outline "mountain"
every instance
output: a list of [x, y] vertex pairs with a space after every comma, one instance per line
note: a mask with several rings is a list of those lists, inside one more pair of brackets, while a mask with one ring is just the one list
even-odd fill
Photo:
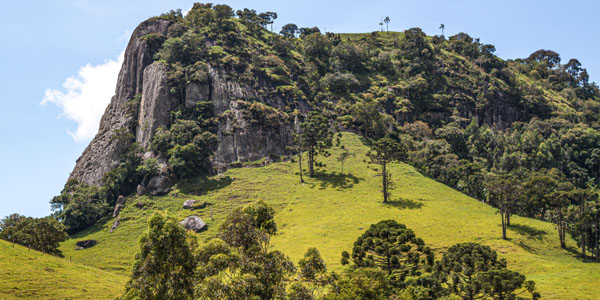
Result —
[[[228, 6], [196, 3], [185, 17], [177, 10], [144, 21], [136, 28], [127, 47], [115, 94], [102, 117], [99, 132], [81, 155], [62, 193], [51, 201], [57, 218], [64, 223], [72, 239], [62, 244], [61, 250], [75, 261], [121, 275], [128, 274], [139, 239], [153, 210], [168, 210], [182, 219], [193, 213], [182, 208], [183, 200], [194, 199], [208, 204], [197, 212], [208, 225], [208, 230], [195, 235], [201, 244], [213, 236], [231, 210], [261, 198], [275, 209], [279, 232], [272, 244], [297, 261], [309, 246], [318, 246], [331, 269], [343, 272], [339, 257], [370, 224], [392, 218], [412, 228], [439, 255], [458, 242], [476, 242], [491, 246], [516, 270], [535, 280], [545, 299], [592, 298], [598, 292], [591, 288], [600, 275], [600, 270], [594, 262], [600, 260], [600, 205], [596, 191], [600, 170], [600, 92], [576, 58], [562, 64], [559, 53], [541, 49], [522, 59], [504, 60], [494, 55], [495, 48], [463, 33], [449, 37], [425, 35], [418, 27], [399, 32], [346, 33], [321, 33], [318, 28], [301, 28], [288, 23], [279, 34], [267, 30], [277, 15], [245, 9], [235, 12]], [[367, 149], [383, 138], [402, 145], [402, 163], [392, 163], [393, 181], [397, 187], [389, 204], [381, 203], [375, 168], [367, 164]], [[336, 134], [318, 136], [317, 151], [302, 142], [302, 135], [313, 126]], [[315, 174], [299, 184], [296, 159], [308, 156], [308, 169], [316, 168]], [[99, 245], [75, 252], [76, 240], [96, 239]], [[342, 175], [337, 159], [345, 150], [352, 154]], [[501, 229], [508, 230], [508, 237], [502, 238]], [[310, 123], [313, 117], [324, 123]]]

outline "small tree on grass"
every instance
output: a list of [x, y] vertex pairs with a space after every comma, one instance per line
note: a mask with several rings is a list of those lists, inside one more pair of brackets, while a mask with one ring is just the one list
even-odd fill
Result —
[[299, 142], [308, 153], [308, 157], [309, 177], [314, 177], [314, 171], [315, 157], [320, 154], [326, 156], [330, 153], [326, 151], [333, 145], [333, 132], [327, 118], [319, 112], [315, 111], [311, 111], [304, 122], [300, 125], [301, 129], [299, 136]]
[[403, 158], [405, 156], [406, 150], [401, 144], [389, 138], [382, 138], [374, 143], [371, 149], [367, 154], [370, 159], [370, 163], [381, 165], [381, 170], [379, 174], [382, 178], [382, 184], [383, 202], [387, 203], [390, 197], [391, 190], [394, 188], [393, 183], [391, 180], [392, 176], [387, 167], [388, 164]]
[[337, 161], [341, 163], [341, 173], [343, 176], [344, 172], [344, 164], [347, 159], [353, 156], [355, 156], [355, 154], [344, 148], [337, 158]]
[[507, 240], [507, 229], [510, 225], [510, 216], [516, 209], [521, 193], [522, 188], [515, 180], [507, 176], [504, 176], [491, 180], [488, 186], [488, 200], [497, 206], [501, 215], [502, 233], [502, 238]]
[[181, 227], [173, 216], [164, 216], [155, 212], [148, 221], [148, 230], [140, 239], [140, 251], [137, 255], [132, 270], [131, 277], [126, 287], [126, 291], [122, 299], [192, 299], [194, 294], [194, 276], [196, 264], [186, 231]]
[[66, 232], [66, 227], [62, 224], [52, 217], [38, 218], [27, 217], [17, 214], [12, 214], [0, 220], [0, 238], [39, 251], [49, 254], [61, 257], [63, 256], [61, 252], [58, 248], [60, 243], [70, 238]]

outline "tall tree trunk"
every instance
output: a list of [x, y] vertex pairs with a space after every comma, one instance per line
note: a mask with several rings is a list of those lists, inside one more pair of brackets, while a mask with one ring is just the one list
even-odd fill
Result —
[[506, 226], [509, 227], [510, 227], [510, 214], [508, 211], [506, 214]]
[[309, 155], [308, 160], [309, 158], [309, 177], [314, 177], [314, 151], [312, 147], [311, 148], [308, 152]]
[[505, 213], [503, 209], [501, 209], [501, 213], [502, 227], [502, 237], [505, 241], [507, 239], [506, 232], [506, 226]]
[[302, 162], [302, 157], [303, 153], [301, 150], [299, 153], [299, 166], [300, 182], [303, 183], [304, 183], [303, 177]]
[[388, 179], [386, 165], [385, 161], [382, 165], [382, 188], [384, 200], [383, 203], [387, 203], [388, 201]]

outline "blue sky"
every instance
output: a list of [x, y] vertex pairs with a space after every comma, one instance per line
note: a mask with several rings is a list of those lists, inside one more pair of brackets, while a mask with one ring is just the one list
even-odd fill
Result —
[[[0, 21], [0, 132], [0, 217], [13, 212], [39, 217], [50, 214], [49, 200], [61, 190], [78, 157], [87, 145], [97, 128], [98, 119], [115, 88], [114, 83], [120, 64], [119, 58], [135, 25], [147, 18], [175, 8], [189, 9], [194, 1], [170, 0], [36, 0], [32, 1], [2, 1], [0, 8], [4, 13]], [[341, 32], [370, 32], [378, 29], [379, 18], [387, 16], [391, 17], [390, 30], [400, 31], [413, 27], [420, 27], [429, 35], [438, 34], [440, 22], [445, 24], [447, 36], [463, 31], [497, 47], [497, 55], [503, 58], [527, 57], [533, 51], [543, 48], [557, 51], [565, 62], [570, 58], [578, 58], [596, 82], [600, 79], [600, 61], [598, 57], [600, 20], [597, 16], [600, 6], [593, 1], [570, 1], [566, 2], [533, 0], [509, 1], [441, 1], [312, 1], [263, 1], [219, 1], [238, 9], [246, 7], [262, 11], [276, 11], [279, 16], [275, 24], [278, 28], [287, 23], [295, 23], [300, 26], [319, 26], [322, 31]]]

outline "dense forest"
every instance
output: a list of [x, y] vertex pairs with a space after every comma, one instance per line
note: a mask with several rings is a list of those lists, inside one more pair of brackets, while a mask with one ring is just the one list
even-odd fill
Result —
[[[167, 66], [170, 95], [178, 100], [178, 107], [170, 113], [169, 125], [158, 128], [148, 147], [153, 157], [145, 158], [143, 146], [135, 142], [122, 152], [120, 165], [104, 175], [102, 187], [70, 180], [61, 193], [50, 201], [60, 224], [38, 221], [61, 232], [76, 233], [112, 213], [119, 195], [132, 194], [159, 172], [163, 160], [172, 182], [217, 173], [214, 156], [221, 139], [232, 137], [234, 144], [243, 119], [261, 131], [288, 132], [290, 136], [285, 156], [270, 155], [269, 160], [299, 160], [299, 182], [305, 165], [311, 178], [317, 170], [329, 167], [318, 161], [335, 144], [339, 144], [338, 133], [347, 130], [361, 135], [372, 149], [367, 157], [381, 169], [383, 202], [394, 192], [386, 164], [401, 160], [419, 169], [423, 174], [498, 208], [502, 231], [497, 233], [506, 239], [513, 214], [556, 223], [563, 249], [567, 233], [577, 240], [583, 260], [600, 261], [600, 202], [597, 191], [600, 163], [600, 90], [576, 58], [564, 63], [559, 54], [550, 50], [538, 50], [524, 59], [504, 60], [494, 54], [496, 48], [466, 34], [428, 36], [418, 27], [399, 32], [380, 31], [364, 34], [323, 33], [317, 28], [299, 28], [294, 24], [284, 25], [279, 33], [270, 30], [278, 15], [273, 12], [258, 13], [252, 9], [234, 10], [227, 5], [197, 4], [184, 16], [179, 9], [154, 18], [169, 21], [168, 35], [150, 34], [143, 37], [154, 53], [153, 60]], [[233, 212], [219, 231], [219, 238], [198, 248], [170, 216], [158, 214], [151, 218], [124, 299], [200, 298], [205, 299], [434, 299], [442, 297], [449, 299], [538, 299], [534, 284], [512, 270], [488, 247], [470, 243], [455, 245], [437, 261], [428, 247], [408, 227], [391, 220], [372, 225], [356, 242], [353, 249], [340, 249], [343, 263], [352, 263], [352, 270], [342, 276], [328, 273], [317, 249], [311, 247], [297, 269], [280, 253], [269, 249], [269, 237], [276, 232], [272, 209], [260, 203]], [[188, 104], [190, 84], [205, 85], [215, 74], [256, 92], [234, 100], [236, 111], [205, 99]], [[31, 241], [35, 233], [14, 234], [32, 220], [15, 214], [2, 220], [0, 237], [26, 245], [44, 243]], [[124, 127], [113, 139], [134, 141], [135, 122]], [[66, 238], [61, 233], [47, 252], [57, 254], [56, 246]], [[141, 96], [128, 101], [132, 111], [138, 110]], [[237, 158], [226, 167], [235, 168], [248, 163]], [[159, 246], [165, 244], [179, 245], [163, 253]], [[288, 287], [288, 278], [297, 273], [299, 277]]]

